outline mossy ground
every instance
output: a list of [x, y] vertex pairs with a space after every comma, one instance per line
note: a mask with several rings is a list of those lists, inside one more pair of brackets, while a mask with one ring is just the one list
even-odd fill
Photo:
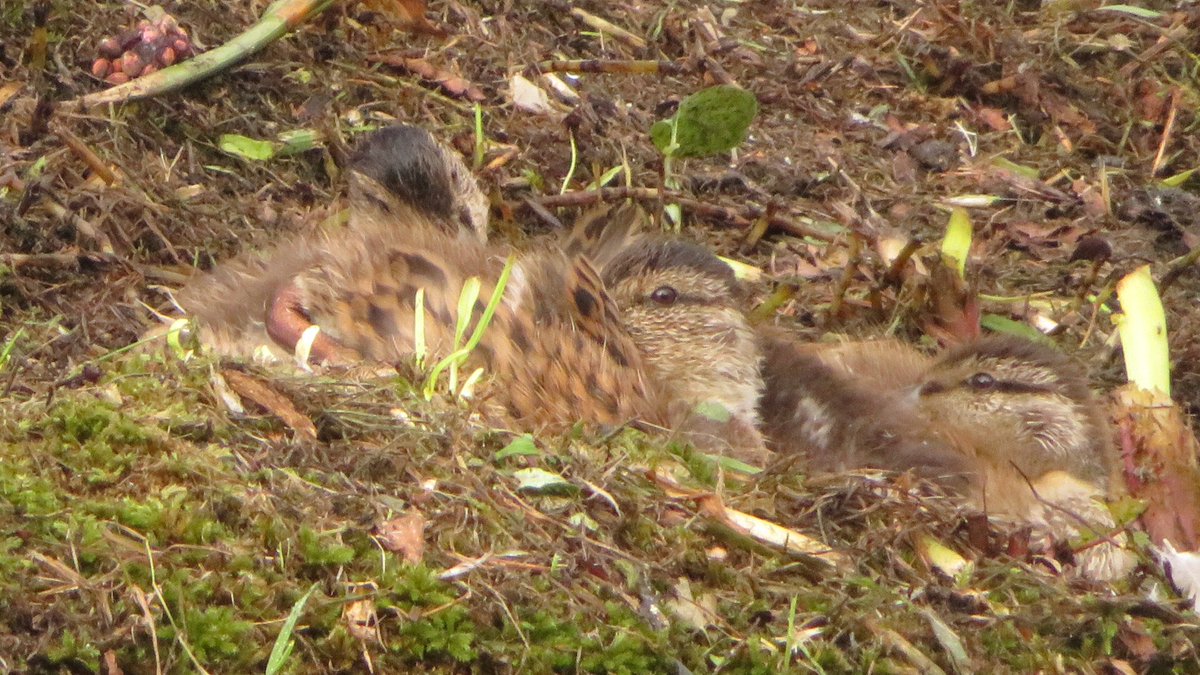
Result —
[[[133, 21], [119, 3], [9, 3], [0, 8], [0, 74], [17, 85], [0, 103], [0, 345], [13, 344], [0, 372], [0, 670], [23, 672], [255, 672], [264, 670], [277, 635], [299, 598], [315, 587], [296, 626], [287, 672], [679, 672], [1082, 672], [1199, 670], [1197, 619], [1172, 597], [1150, 555], [1133, 578], [1108, 588], [1053, 574], [1047, 561], [997, 553], [1011, 533], [996, 528], [984, 549], [953, 505], [924, 486], [873, 477], [809, 478], [792, 469], [741, 481], [666, 439], [631, 431], [536, 438], [537, 454], [497, 458], [514, 433], [484, 428], [464, 406], [420, 399], [405, 382], [295, 376], [248, 368], [316, 423], [317, 438], [307, 440], [261, 408], [234, 415], [223, 404], [213, 376], [229, 366], [197, 355], [184, 362], [161, 348], [117, 351], [134, 341], [185, 271], [317, 226], [337, 210], [342, 153], [363, 124], [395, 116], [471, 149], [473, 106], [366, 58], [389, 47], [462, 75], [482, 88], [484, 127], [495, 157], [514, 147], [516, 158], [480, 175], [495, 201], [498, 236], [520, 239], [548, 228], [521, 206], [526, 197], [555, 192], [569, 172], [571, 134], [579, 150], [574, 189], [625, 159], [636, 186], [657, 186], [659, 161], [645, 131], [679, 99], [704, 85], [702, 75], [588, 74], [578, 83], [586, 98], [562, 124], [521, 112], [507, 102], [507, 75], [548, 58], [665, 58], [693, 64], [698, 51], [759, 97], [761, 113], [730, 174], [725, 157], [675, 166], [697, 198], [723, 204], [768, 203], [788, 217], [843, 232], [832, 244], [773, 233], [741, 253], [743, 231], [716, 220], [694, 219], [687, 233], [800, 287], [777, 319], [815, 338], [827, 330], [915, 336], [922, 317], [907, 291], [876, 283], [884, 270], [869, 247], [849, 246], [851, 229], [865, 242], [893, 227], [935, 241], [946, 222], [938, 200], [961, 194], [1002, 193], [1008, 201], [973, 212], [978, 231], [971, 276], [993, 297], [1049, 292], [1061, 344], [1078, 350], [1102, 382], [1114, 382], [1116, 366], [1099, 338], [1111, 329], [1081, 297], [1145, 260], [1160, 270], [1195, 238], [1194, 179], [1167, 193], [1156, 180], [1197, 166], [1197, 10], [1146, 19], [1084, 3], [705, 3], [714, 21], [695, 3], [574, 3], [652, 41], [642, 50], [590, 31], [556, 3], [431, 2], [430, 16], [455, 34], [447, 40], [390, 31], [362, 7], [341, 4], [232, 72], [164, 98], [89, 113], [60, 104], [50, 122], [38, 101], [62, 101], [99, 87], [85, 74], [97, 42]], [[720, 493], [726, 504], [824, 540], [853, 561], [839, 572], [757, 544], [702, 516], [692, 499], [668, 496], [648, 471], [652, 467], [691, 488]], [[1180, 402], [1198, 406], [1196, 275], [1183, 275], [1167, 293]], [[205, 45], [217, 45], [250, 23], [263, 3], [193, 2], [166, 5]], [[219, 152], [220, 132], [267, 139], [296, 128], [319, 129], [331, 141], [308, 153], [253, 163]], [[913, 543], [925, 533], [978, 560], [970, 573], [950, 580], [920, 563]], [[381, 525], [415, 512], [425, 519], [423, 562], [408, 565], [384, 543]], [[1108, 239], [1114, 255], [1089, 282], [1089, 262], [1068, 259], [1082, 231]], [[529, 466], [559, 473], [574, 489], [545, 495], [521, 490], [514, 472]], [[65, 139], [77, 138], [123, 176], [116, 185], [100, 184]], [[51, 211], [51, 201], [82, 217], [112, 241], [111, 256]], [[1026, 184], [995, 172], [997, 158], [1034, 169], [1043, 182]], [[38, 8], [45, 9], [49, 59], [32, 70]], [[987, 311], [1022, 320], [1028, 303], [992, 303]], [[709, 45], [702, 23], [716, 25], [723, 37]]]

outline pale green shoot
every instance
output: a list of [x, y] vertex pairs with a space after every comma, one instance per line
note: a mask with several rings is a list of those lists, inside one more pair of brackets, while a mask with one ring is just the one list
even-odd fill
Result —
[[965, 265], [968, 258], [972, 239], [972, 226], [969, 215], [964, 209], [956, 208], [952, 210], [947, 229], [946, 235], [942, 243], [941, 252], [944, 260], [948, 266], [957, 271], [959, 278], [965, 278]]
[[425, 329], [425, 290], [422, 286], [416, 291], [414, 303], [414, 360], [417, 368], [423, 370], [425, 361], [428, 351]]
[[587, 186], [586, 190], [598, 190], [613, 181], [626, 167], [623, 165], [616, 165], [605, 172], [593, 182]]
[[[463, 339], [473, 315], [473, 309], [480, 293], [481, 283], [479, 278], [474, 276], [467, 279], [460, 294], [457, 310], [457, 319], [453, 347], [457, 351], [463, 343]], [[457, 371], [461, 361], [451, 361], [449, 368], [449, 387], [451, 392], [457, 391]]]
[[477, 102], [474, 108], [475, 134], [475, 138], [473, 164], [473, 169], [478, 170], [483, 166], [486, 155], [486, 150], [487, 140], [484, 134], [483, 123], [483, 115], [482, 108]]
[[459, 391], [459, 397], [465, 399], [469, 399], [473, 397], [474, 393], [474, 389], [477, 383], [481, 378], [484, 373], [484, 369], [480, 367], [474, 370], [471, 375], [467, 377]]
[[1123, 312], [1114, 317], [1120, 336], [1128, 380], [1141, 389], [1158, 392], [1166, 398], [1170, 398], [1170, 374], [1166, 319], [1162, 303], [1151, 274], [1149, 265], [1144, 265], [1125, 276], [1117, 284], [1117, 295]]
[[1013, 162], [1003, 157], [998, 157], [991, 161], [993, 166], [1000, 168], [1018, 175], [1019, 176], [1033, 180], [1039, 179], [1040, 173], [1038, 169]]
[[572, 131], [569, 136], [571, 152], [571, 160], [567, 174], [563, 181], [559, 194], [565, 194], [570, 185], [577, 167], [578, 157], [578, 151], [576, 141]]
[[167, 342], [172, 351], [179, 360], [186, 362], [193, 356], [192, 350], [185, 347], [182, 343], [181, 337], [183, 330], [187, 328], [190, 323], [189, 319], [183, 318], [179, 318], [172, 322], [167, 332], [166, 337]]
[[763, 271], [758, 267], [722, 256], [718, 256], [719, 259], [733, 270], [735, 277], [739, 280], [751, 283], [755, 283], [761, 280], [763, 276]]
[[[455, 348], [453, 352], [435, 365], [425, 382], [422, 392], [427, 400], [431, 399], [436, 389], [437, 382], [442, 372], [448, 368], [453, 368], [452, 373], [456, 373], [458, 367], [464, 363], [478, 344], [491, 321], [502, 299], [507, 283], [516, 260], [515, 255], [510, 255], [503, 268], [490, 298], [470, 337], [465, 344], [460, 347], [462, 336], [469, 321], [479, 290], [477, 285], [469, 302], [462, 302], [467, 293], [466, 287], [460, 296], [458, 325], [456, 329]], [[473, 374], [467, 381], [473, 386], [478, 377]], [[450, 389], [453, 394], [457, 384], [452, 380]]]
[[21, 327], [6, 341], [2, 349], [0, 349], [0, 373], [4, 370], [11, 358], [17, 343], [23, 336], [25, 327]]

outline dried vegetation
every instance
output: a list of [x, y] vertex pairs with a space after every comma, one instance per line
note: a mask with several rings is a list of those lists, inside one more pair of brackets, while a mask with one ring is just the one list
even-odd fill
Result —
[[[402, 381], [366, 384], [239, 370], [224, 382], [257, 382], [278, 396], [229, 413], [214, 376], [232, 365], [121, 349], [135, 340], [164, 296], [194, 268], [308, 230], [337, 214], [344, 152], [363, 124], [394, 118], [423, 125], [472, 154], [475, 100], [489, 141], [480, 178], [494, 198], [497, 236], [536, 236], [588, 197], [556, 195], [571, 166], [571, 136], [579, 152], [572, 190], [625, 161], [638, 196], [653, 198], [662, 165], [646, 131], [684, 96], [712, 82], [734, 82], [756, 93], [761, 112], [738, 156], [678, 164], [692, 236], [767, 271], [792, 292], [775, 295], [778, 319], [815, 339], [828, 330], [917, 337], [931, 316], [919, 293], [921, 275], [889, 276], [879, 253], [909, 234], [933, 243], [946, 225], [946, 200], [979, 193], [1003, 198], [972, 213], [978, 230], [969, 275], [986, 295], [984, 312], [1022, 322], [1037, 312], [1059, 324], [1058, 341], [1084, 358], [1103, 384], [1117, 381], [1106, 316], [1095, 298], [1132, 267], [1150, 260], [1160, 275], [1198, 242], [1196, 179], [1161, 184], [1198, 165], [1200, 10], [1193, 3], [1152, 3], [1156, 16], [1099, 8], [1097, 2], [553, 2], [433, 1], [421, 31], [396, 31], [391, 3], [341, 3], [240, 67], [176, 94], [106, 110], [53, 105], [107, 86], [90, 75], [100, 41], [137, 20], [122, 4], [51, 1], [0, 6], [0, 381], [0, 670], [34, 672], [249, 672], [264, 669], [286, 617], [311, 587], [292, 636], [291, 671], [602, 672], [1179, 672], [1200, 669], [1195, 616], [1174, 600], [1148, 553], [1134, 577], [1109, 589], [1054, 574], [1053, 557], [1024, 554], [1019, 533], [981, 526], [924, 486], [874, 476], [811, 480], [786, 465], [746, 482], [665, 439], [630, 431], [513, 443], [513, 433], [482, 428], [466, 410], [439, 398], [427, 403]], [[1172, 329], [1178, 399], [1200, 409], [1200, 275], [1184, 266], [1164, 294]], [[816, 538], [847, 556], [840, 568], [755, 543], [713, 516], [712, 498]], [[581, 70], [578, 101], [535, 116], [509, 102], [508, 78], [540, 62], [544, 69]], [[220, 44], [254, 21], [264, 2], [168, 3], [199, 49]], [[324, 141], [312, 150], [259, 163], [221, 152], [220, 133], [272, 140], [293, 129], [313, 129]], [[953, 579], [927, 564], [918, 545], [928, 534], [976, 561]], [[544, 490], [521, 489], [531, 467], [562, 477]], [[657, 60], [662, 63], [564, 65], [549, 60]], [[599, 16], [630, 33], [597, 28]]]

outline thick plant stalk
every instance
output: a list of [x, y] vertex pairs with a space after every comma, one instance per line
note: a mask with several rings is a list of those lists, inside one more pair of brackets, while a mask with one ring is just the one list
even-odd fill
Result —
[[1169, 541], [1182, 550], [1200, 550], [1200, 446], [1184, 414], [1171, 399], [1165, 312], [1147, 265], [1129, 274], [1118, 283], [1117, 290], [1123, 313], [1118, 324], [1130, 383], [1113, 392], [1113, 416], [1118, 429], [1126, 484], [1133, 495], [1146, 501], [1142, 522], [1151, 538], [1157, 544]]
[[190, 59], [121, 85], [83, 96], [71, 102], [87, 107], [138, 100], [173, 91], [218, 73], [244, 60], [304, 22], [316, 16], [333, 4], [334, 0], [278, 0], [266, 9], [261, 19], [247, 30], [220, 46]]

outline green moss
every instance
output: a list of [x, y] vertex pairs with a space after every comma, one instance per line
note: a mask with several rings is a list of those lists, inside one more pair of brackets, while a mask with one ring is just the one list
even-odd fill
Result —
[[[530, 655], [531, 659], [530, 666], [532, 671], [562, 670], [573, 666], [579, 649], [583, 641], [578, 623], [546, 610], [526, 611], [521, 620], [521, 632], [530, 643], [537, 646]], [[506, 637], [519, 639], [514, 631]]]
[[333, 536], [320, 534], [307, 527], [302, 527], [297, 535], [298, 553], [305, 564], [315, 566], [345, 565], [354, 559], [354, 549], [334, 540]]
[[59, 512], [62, 508], [58, 490], [54, 483], [40, 476], [33, 475], [27, 460], [14, 456], [0, 455], [0, 512], [7, 512], [16, 517], [27, 518], [35, 518], [47, 516]]
[[672, 667], [672, 660], [665, 658], [660, 651], [649, 639], [638, 633], [619, 631], [603, 631], [612, 637], [607, 640], [597, 638], [586, 641], [583, 647], [584, 656], [581, 660], [581, 670], [590, 673], [603, 673], [615, 675], [635, 675], [654, 672], [665, 672]]
[[390, 644], [391, 652], [422, 659], [430, 658], [439, 659], [448, 657], [459, 662], [473, 661], [477, 656], [473, 647], [476, 629], [470, 620], [465, 609], [460, 606], [453, 606], [413, 621], [403, 623], [397, 633], [395, 641]]
[[444, 582], [438, 579], [435, 573], [423, 565], [414, 566], [397, 566], [380, 578], [380, 587], [388, 592], [380, 601], [380, 607], [393, 606], [401, 607], [405, 609], [437, 607], [451, 603], [456, 597], [451, 588]]
[[46, 651], [47, 658], [53, 663], [60, 664], [72, 663], [81, 664], [95, 672], [99, 672], [100, 651], [90, 640], [77, 634], [73, 631], [65, 631], [53, 646]]
[[254, 652], [247, 653], [247, 639], [253, 627], [249, 622], [238, 618], [237, 613], [230, 607], [187, 608], [176, 619], [179, 623], [178, 631], [171, 625], [159, 627], [160, 639], [164, 641], [183, 640], [200, 663], [209, 665], [225, 662], [245, 662]]

